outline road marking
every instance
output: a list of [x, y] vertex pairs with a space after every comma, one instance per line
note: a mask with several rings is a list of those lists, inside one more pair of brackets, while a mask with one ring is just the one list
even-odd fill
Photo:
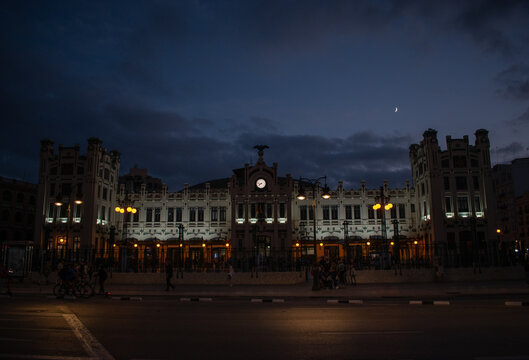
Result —
[[504, 356], [486, 357], [482, 357], [474, 358], [474, 360], [529, 360], [529, 355], [524, 355], [526, 356]]
[[515, 301], [506, 301], [505, 304], [507, 306], [529, 306], [529, 302]]
[[71, 313], [67, 307], [63, 306], [58, 307], [65, 312], [62, 316], [70, 326], [81, 343], [86, 352], [91, 356], [99, 359], [114, 360], [114, 358], [94, 336], [90, 332], [79, 319], [75, 314]]
[[28, 342], [32, 342], [33, 340], [26, 339], [10, 338], [0, 338], [0, 341], [17, 341]]
[[424, 333], [424, 331], [420, 331], [408, 330], [410, 331], [402, 330], [396, 330], [394, 331], [361, 331], [357, 332], [347, 331], [325, 332], [320, 332], [320, 334], [325, 335], [390, 335], [411, 334], [420, 334]]
[[26, 359], [49, 360], [97, 360], [97, 358], [91, 357], [86, 357], [64, 356], [59, 356], [37, 355], [29, 355], [7, 354], [0, 354], [0, 358], [15, 359]]

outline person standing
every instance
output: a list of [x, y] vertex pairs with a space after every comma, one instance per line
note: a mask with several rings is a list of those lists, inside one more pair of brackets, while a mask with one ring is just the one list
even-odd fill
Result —
[[98, 272], [99, 291], [100, 294], [104, 294], [105, 292], [104, 287], [104, 283], [107, 277], [107, 275], [106, 270], [105, 270], [103, 265], [100, 265]]
[[166, 287], [165, 291], [169, 291], [170, 286], [173, 290], [174, 289], [174, 285], [171, 283], [171, 279], [173, 275], [173, 268], [169, 260], [166, 260], [165, 273], [166, 271]]
[[234, 272], [234, 271], [233, 267], [231, 263], [229, 263], [228, 274], [228, 279], [229, 285], [231, 288], [233, 284], [232, 283]]

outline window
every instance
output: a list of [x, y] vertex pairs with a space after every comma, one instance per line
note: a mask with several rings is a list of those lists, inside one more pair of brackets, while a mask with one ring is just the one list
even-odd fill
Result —
[[459, 190], [467, 190], [468, 188], [467, 184], [467, 180], [465, 176], [457, 176], [456, 179], [456, 189]]
[[449, 196], [445, 197], [445, 212], [448, 213], [453, 213], [452, 208], [452, 201], [451, 197], [447, 197]]
[[251, 204], [250, 205], [250, 217], [252, 218], [256, 218], [256, 205], [257, 204], [253, 203]]
[[368, 208], [368, 219], [373, 219], [375, 218], [374, 211], [373, 207], [372, 206], [374, 205], [369, 205]]
[[192, 222], [196, 222], [196, 208], [192, 207], [190, 208], [189, 209], [189, 221]]
[[135, 223], [139, 222], [140, 210], [139, 208], [136, 213], [133, 214], [133, 222], [137, 222]]
[[352, 219], [352, 206], [350, 205], [346, 205], [345, 208], [345, 218], [348, 219]]
[[237, 214], [237, 218], [244, 218], [244, 207], [242, 203], [240, 203], [239, 205], [238, 203]]
[[442, 159], [442, 168], [449, 168], [449, 159]]
[[105, 180], [109, 180], [110, 174], [110, 173], [109, 169], [105, 168], [104, 171], [104, 178]]
[[354, 219], [361, 219], [361, 209], [360, 205], [354, 205]]
[[181, 207], [177, 207], [176, 209], [175, 207], [175, 221], [180, 222], [182, 222], [182, 209]]
[[461, 213], [468, 213], [469, 211], [468, 200], [467, 196], [458, 196], [457, 199], [458, 212]]
[[106, 200], [107, 200], [108, 189], [107, 188], [103, 188], [103, 199]]
[[198, 220], [199, 222], [203, 222], [204, 220], [204, 208], [202, 207], [198, 207]]
[[304, 205], [299, 207], [300, 211], [300, 220], [302, 221], [306, 221], [307, 219], [307, 206]]
[[415, 204], [410, 204], [410, 209], [412, 213], [415, 213]]
[[393, 206], [390, 210], [390, 215], [392, 219], [396, 219], [397, 217], [397, 210], [396, 206]]
[[286, 218], [285, 203], [280, 203], [279, 206], [279, 218]]
[[153, 220], [153, 208], [147, 208], [146, 215], [146, 222], [152, 222]]
[[106, 210], [105, 206], [102, 206], [101, 209], [101, 218], [102, 220], [106, 220]]
[[478, 196], [474, 196], [474, 211], [477, 212], [481, 212], [481, 206], [480, 197]]
[[220, 222], [225, 222], [226, 220], [226, 207], [220, 207], [219, 210], [219, 218]]
[[475, 168], [479, 167], [479, 163], [477, 159], [473, 158], [471, 158], [471, 167]]
[[272, 218], [273, 216], [273, 208], [272, 204], [268, 203], [270, 204], [266, 204], [266, 217], [268, 218]]
[[66, 164], [62, 164], [61, 169], [61, 175], [71, 175], [73, 174], [73, 170], [74, 168], [72, 163], [68, 163]]
[[399, 218], [404, 219], [402, 218], [406, 218], [406, 204], [398, 204], [399, 212]]
[[474, 190], [479, 190], [479, 178], [477, 176], [473, 176], [473, 186]]
[[323, 207], [322, 205], [322, 216], [323, 220], [329, 220], [330, 218], [329, 210], [329, 206], [328, 205], [324, 205]]
[[161, 208], [154, 208], [154, 222], [160, 222], [161, 214]]
[[424, 197], [425, 193], [425, 184], [423, 183], [421, 183], [421, 195], [423, 195]]
[[334, 220], [338, 220], [338, 206], [336, 205], [332, 205], [331, 208], [331, 219]]
[[77, 174], [79, 175], [83, 175], [84, 173], [84, 168], [82, 167], [78, 167], [77, 170]]
[[465, 156], [454, 156], [453, 159], [454, 168], [466, 168], [467, 166], [467, 160]]
[[218, 221], [218, 208], [216, 207], [212, 207], [211, 209], [211, 213], [210, 218], [211, 216], [211, 221], [215, 221], [214, 222]]
[[450, 178], [447, 176], [445, 176], [444, 179], [444, 189], [446, 190], [450, 190]]

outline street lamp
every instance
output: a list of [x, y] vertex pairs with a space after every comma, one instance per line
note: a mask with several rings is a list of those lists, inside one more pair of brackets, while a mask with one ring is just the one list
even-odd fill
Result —
[[[74, 198], [71, 193], [67, 199], [66, 228], [66, 237], [64, 238], [61, 237], [58, 242], [62, 246], [64, 245], [68, 247], [71, 216], [71, 211], [72, 197], [73, 199], [73, 203], [77, 205], [82, 205], [82, 195], [78, 193]], [[61, 209], [64, 204], [63, 199], [60, 193], [56, 198], [54, 205]]]
[[326, 183], [326, 176], [313, 179], [304, 178], [300, 177], [299, 182], [299, 186], [297, 198], [299, 200], [306, 200], [306, 195], [303, 186], [302, 181], [308, 183], [312, 188], [312, 202], [313, 224], [313, 245], [314, 249], [313, 270], [313, 290], [319, 290], [319, 272], [317, 266], [317, 251], [316, 228], [316, 190], [319, 186], [321, 180], [325, 179], [325, 183], [321, 197], [324, 199], [330, 199], [331, 195], [328, 187]]
[[380, 196], [376, 198], [377, 203], [373, 207], [374, 210], [380, 210], [381, 216], [382, 250], [383, 256], [384, 256], [383, 261], [384, 265], [386, 263], [387, 251], [388, 251], [387, 246], [387, 239], [386, 224], [385, 211], [392, 209], [394, 205], [390, 201], [389, 196], [384, 196], [384, 186], [380, 186]]

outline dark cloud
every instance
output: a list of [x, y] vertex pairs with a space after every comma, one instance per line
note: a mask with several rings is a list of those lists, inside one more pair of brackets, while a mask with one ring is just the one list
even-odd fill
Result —
[[526, 111], [517, 117], [506, 122], [510, 125], [516, 126], [521, 125], [528, 125], [529, 123], [529, 107]]
[[507, 161], [510, 161], [515, 158], [522, 156], [526, 156], [526, 151], [529, 148], [524, 147], [521, 143], [517, 142], [513, 142], [503, 147], [498, 147], [491, 150], [491, 155], [495, 162], [499, 163]]
[[511, 66], [497, 75], [495, 80], [497, 84], [502, 87], [498, 91], [498, 93], [507, 98], [519, 100], [529, 100], [529, 65], [525, 63], [518, 63]]

